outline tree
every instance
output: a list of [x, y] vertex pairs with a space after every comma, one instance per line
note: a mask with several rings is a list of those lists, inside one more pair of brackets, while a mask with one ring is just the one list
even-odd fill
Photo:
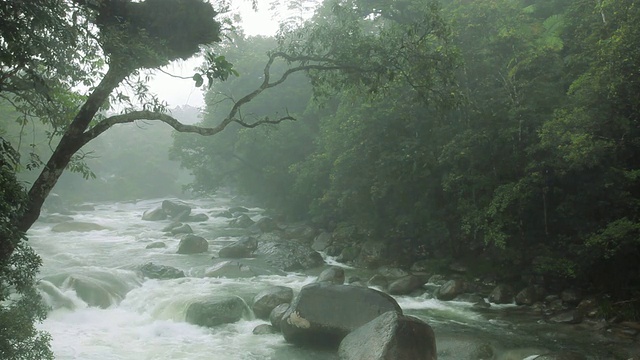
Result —
[[15, 177], [14, 170], [18, 160], [16, 151], [0, 136], [0, 196], [0, 246], [3, 253], [11, 252], [11, 256], [4, 258], [0, 258], [0, 358], [10, 360], [53, 359], [53, 355], [49, 347], [49, 335], [36, 330], [33, 324], [37, 321], [42, 321], [46, 315], [47, 309], [43, 303], [35, 287], [37, 271], [41, 263], [40, 259], [24, 241], [24, 233], [17, 228], [16, 221], [19, 217], [22, 206], [26, 198], [26, 193]]

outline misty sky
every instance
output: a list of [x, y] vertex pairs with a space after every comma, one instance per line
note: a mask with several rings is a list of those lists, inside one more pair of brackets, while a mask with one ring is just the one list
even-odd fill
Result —
[[[151, 89], [162, 99], [168, 102], [171, 109], [177, 106], [188, 105], [195, 107], [204, 107], [203, 88], [195, 88], [194, 81], [175, 78], [157, 71], [157, 74], [150, 83]], [[264, 1], [260, 1], [258, 11], [251, 10], [251, 5], [249, 1], [242, 1], [239, 5], [239, 12], [242, 18], [241, 25], [247, 35], [274, 35], [279, 27], [277, 20], [272, 18], [272, 14], [268, 9], [268, 2]], [[202, 63], [201, 58], [195, 58], [187, 61], [175, 62], [164, 68], [165, 71], [178, 76], [192, 76], [194, 73], [194, 69]]]

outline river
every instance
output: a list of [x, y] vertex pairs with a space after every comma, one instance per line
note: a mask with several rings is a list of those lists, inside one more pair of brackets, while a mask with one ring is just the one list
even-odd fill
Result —
[[[276, 360], [337, 359], [333, 352], [303, 349], [287, 344], [280, 335], [252, 335], [253, 327], [267, 322], [254, 318], [249, 311], [240, 322], [207, 329], [184, 322], [187, 305], [197, 299], [238, 295], [248, 303], [261, 290], [273, 285], [284, 285], [297, 290], [314, 280], [319, 271], [238, 279], [212, 278], [202, 277], [211, 264], [211, 257], [225, 244], [235, 239], [239, 235], [228, 227], [229, 219], [211, 216], [238, 204], [228, 195], [210, 199], [189, 200], [193, 213], [205, 213], [211, 217], [206, 222], [190, 224], [195, 233], [209, 240], [209, 253], [193, 255], [176, 254], [179, 237], [162, 232], [168, 221], [149, 222], [140, 219], [144, 211], [159, 206], [161, 199], [124, 203], [95, 203], [92, 210], [74, 212], [74, 221], [96, 223], [107, 229], [87, 232], [53, 232], [51, 223], [37, 222], [28, 233], [30, 243], [43, 259], [41, 283], [57, 296], [45, 296], [53, 309], [40, 328], [52, 334], [52, 347], [57, 359], [110, 360], [214, 359], [229, 360], [272, 359]], [[536, 355], [551, 351], [577, 351], [589, 359], [613, 359], [618, 344], [575, 326], [551, 325], [511, 304], [483, 310], [462, 302], [442, 302], [425, 295], [421, 297], [395, 296], [405, 313], [422, 318], [435, 329], [440, 360], [468, 358], [511, 360], [531, 359]], [[108, 294], [104, 308], [88, 306], [69, 285], [72, 278], [100, 285]], [[147, 262], [175, 267], [185, 271], [188, 277], [168, 280], [144, 279], [135, 271], [136, 267]], [[146, 249], [147, 244], [163, 240], [167, 248]], [[262, 209], [248, 207], [254, 219], [261, 217]], [[364, 275], [362, 271], [346, 267], [346, 275]]]

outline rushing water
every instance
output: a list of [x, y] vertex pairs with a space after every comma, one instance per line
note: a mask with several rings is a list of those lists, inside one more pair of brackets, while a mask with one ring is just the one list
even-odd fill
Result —
[[[88, 232], [51, 232], [52, 224], [38, 222], [29, 232], [30, 242], [43, 259], [41, 287], [46, 290], [45, 297], [53, 309], [41, 327], [53, 336], [52, 346], [57, 359], [113, 360], [118, 359], [215, 359], [226, 360], [273, 359], [277, 360], [310, 359], [337, 359], [333, 352], [301, 349], [286, 343], [280, 335], [252, 335], [253, 327], [267, 322], [254, 318], [249, 311], [240, 322], [207, 329], [184, 322], [187, 305], [198, 299], [239, 295], [249, 304], [254, 295], [264, 288], [274, 285], [283, 285], [298, 290], [315, 279], [314, 274], [291, 273], [285, 276], [263, 276], [239, 279], [213, 278], [202, 277], [205, 271], [211, 264], [211, 256], [225, 244], [234, 240], [237, 233], [228, 228], [228, 219], [211, 216], [227, 209], [232, 205], [228, 196], [190, 202], [194, 213], [204, 213], [210, 215], [209, 221], [190, 224], [196, 233], [210, 241], [209, 254], [187, 255], [176, 254], [179, 237], [163, 233], [167, 221], [151, 222], [141, 220], [142, 212], [160, 205], [161, 200], [142, 201], [135, 203], [95, 203], [95, 210], [74, 213], [73, 220], [100, 224], [108, 229]], [[528, 315], [517, 312], [515, 306], [479, 311], [467, 303], [437, 301], [426, 295], [421, 297], [395, 297], [406, 313], [420, 317], [432, 325], [436, 332], [439, 360], [459, 359], [464, 352], [466, 358], [489, 359], [523, 359], [552, 350], [576, 350], [593, 359], [607, 359], [610, 354], [601, 339], [582, 335], [576, 330], [547, 325]], [[176, 267], [185, 271], [187, 278], [168, 280], [144, 279], [135, 271], [135, 267], [148, 262]], [[99, 286], [107, 295], [98, 300], [105, 302], [104, 308], [88, 306], [71, 287], [71, 281], [81, 281]], [[166, 242], [167, 248], [145, 249], [146, 245], [158, 241]], [[253, 219], [260, 217], [260, 209], [250, 208]], [[346, 268], [347, 277], [358, 273], [357, 269]]]

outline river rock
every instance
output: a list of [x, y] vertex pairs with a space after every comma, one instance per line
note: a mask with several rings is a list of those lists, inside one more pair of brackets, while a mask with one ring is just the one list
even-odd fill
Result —
[[167, 218], [167, 214], [165, 212], [161, 207], [158, 207], [153, 209], [145, 211], [142, 216], [142, 220], [149, 221], [159, 221], [164, 220]]
[[579, 353], [569, 351], [567, 352], [557, 352], [540, 355], [531, 360], [587, 360], [587, 357]]
[[315, 237], [311, 248], [317, 251], [322, 251], [326, 249], [333, 241], [333, 239], [331, 233], [324, 231]]
[[161, 206], [164, 211], [168, 216], [176, 221], [181, 221], [187, 218], [191, 211], [191, 207], [185, 203], [176, 201], [168, 200], [164, 200]]
[[239, 240], [233, 243], [222, 248], [219, 252], [219, 257], [224, 258], [244, 258], [251, 257], [253, 252], [258, 248], [258, 242], [256, 238], [247, 236], [244, 236]]
[[266, 324], [260, 324], [253, 329], [252, 333], [255, 335], [263, 335], [274, 334], [278, 332], [272, 325]]
[[413, 275], [409, 275], [391, 282], [388, 286], [387, 290], [389, 294], [396, 295], [406, 295], [411, 293], [416, 290], [420, 289], [424, 283], [419, 277]]
[[186, 277], [183, 271], [169, 266], [152, 264], [154, 263], [150, 262], [139, 267], [139, 271], [146, 277], [153, 279], [170, 279]]
[[279, 331], [280, 331], [282, 318], [290, 307], [290, 303], [284, 303], [275, 307], [271, 312], [269, 316], [269, 319], [273, 327]]
[[144, 248], [148, 249], [165, 248], [167, 247], [165, 243], [161, 241], [157, 241], [159, 242], [154, 242], [150, 244], [149, 244]]
[[174, 229], [179, 227], [183, 225], [182, 223], [178, 222], [172, 222], [166, 226], [161, 230], [164, 232], [170, 232]]
[[354, 261], [358, 256], [360, 254], [360, 250], [361, 249], [356, 246], [345, 246], [340, 252], [336, 259], [338, 262], [345, 263]]
[[128, 292], [135, 286], [118, 275], [108, 272], [93, 272], [88, 274], [73, 274], [68, 276], [64, 281], [61, 287], [74, 290], [79, 298], [92, 307], [108, 308], [112, 305], [117, 303], [123, 299]]
[[239, 321], [247, 309], [245, 302], [239, 296], [234, 296], [229, 298], [220, 300], [201, 301], [190, 304], [186, 313], [186, 321], [192, 324], [201, 326], [212, 327], [228, 323], [233, 323]]
[[278, 305], [291, 303], [293, 299], [293, 289], [283, 286], [275, 286], [264, 290], [257, 294], [254, 298], [252, 308], [256, 317], [263, 319], [268, 319], [273, 309], [277, 307]]
[[108, 229], [108, 228], [98, 224], [86, 222], [70, 221], [60, 223], [52, 227], [50, 231], [57, 232], [83, 232], [98, 231]]
[[316, 280], [316, 282], [325, 282], [338, 285], [344, 284], [345, 280], [345, 276], [344, 269], [336, 266], [331, 267], [326, 269], [322, 271]]
[[202, 237], [191, 234], [188, 234], [182, 238], [179, 243], [177, 254], [191, 254], [207, 252], [208, 250], [208, 244], [207, 240]]
[[217, 260], [216, 263], [205, 271], [205, 277], [214, 277], [237, 278], [246, 278], [264, 275], [286, 275], [286, 273], [277, 269], [265, 267], [257, 265], [244, 263], [240, 261], [232, 260]]
[[362, 244], [360, 252], [358, 256], [355, 260], [355, 265], [359, 267], [371, 269], [383, 265], [387, 260], [387, 255], [388, 245], [385, 241], [381, 240], [367, 240]]
[[193, 233], [193, 230], [190, 225], [186, 224], [180, 224], [180, 225], [170, 230], [170, 233], [174, 235], [183, 234], [189, 234]]
[[284, 271], [293, 271], [304, 270], [318, 267], [324, 264], [324, 260], [320, 254], [312, 249], [308, 244], [298, 242], [294, 240], [270, 240], [268, 241], [260, 240], [258, 244], [257, 255], [264, 257], [267, 263], [275, 267]]
[[229, 222], [229, 226], [231, 227], [242, 228], [247, 228], [254, 224], [255, 223], [248, 215], [244, 214], [243, 214], [239, 216], [240, 217], [234, 219]]
[[186, 220], [183, 221], [190, 222], [206, 222], [209, 218], [206, 214], [202, 213], [198, 213], [200, 214], [190, 214]]
[[367, 283], [368, 286], [378, 287], [382, 289], [386, 289], [389, 283], [388, 279], [384, 276], [379, 274], [376, 274], [371, 277]]
[[544, 297], [544, 288], [538, 285], [530, 285], [519, 292], [515, 297], [515, 303], [518, 305], [525, 305], [530, 306], [537, 302], [542, 300]]
[[507, 285], [498, 285], [490, 294], [488, 298], [491, 303], [500, 304], [511, 304], [514, 300], [513, 291], [511, 287]]
[[423, 260], [419, 260], [413, 263], [413, 264], [410, 269], [413, 272], [426, 272], [433, 267], [430, 263], [430, 260], [424, 259]]
[[229, 212], [233, 214], [234, 213], [246, 213], [250, 211], [247, 208], [239, 206], [236, 207], [232, 207], [228, 209]]
[[581, 295], [579, 291], [575, 289], [566, 289], [561, 292], [560, 297], [565, 304], [573, 305], [577, 305], [580, 301], [582, 299]]
[[549, 321], [553, 323], [570, 324], [578, 324], [582, 322], [583, 316], [581, 312], [576, 310], [568, 310], [570, 311], [565, 311], [557, 314], [551, 317]]
[[463, 280], [457, 279], [455, 280], [450, 280], [444, 283], [436, 292], [436, 298], [440, 300], [447, 301], [452, 300], [458, 295], [463, 293], [465, 289], [465, 285]]
[[252, 225], [250, 226], [250, 230], [257, 232], [262, 232], [266, 233], [281, 230], [276, 221], [269, 217], [264, 217], [262, 218], [261, 218]]
[[437, 360], [437, 355], [435, 337], [432, 329], [427, 323], [414, 317], [401, 315], [394, 311], [390, 311], [381, 315], [347, 335], [340, 344], [338, 352], [339, 360], [386, 360], [390, 359], [397, 360]]
[[377, 269], [377, 273], [384, 276], [388, 279], [397, 279], [405, 277], [410, 275], [408, 272], [402, 269], [393, 267], [385, 266], [383, 266]]
[[346, 285], [336, 285], [324, 283], [313, 283], [303, 287], [283, 317], [281, 324], [281, 331], [288, 342], [301, 345], [328, 346], [335, 348], [347, 334], [388, 311], [393, 311], [401, 314], [402, 310], [395, 300], [388, 295], [373, 289]]

